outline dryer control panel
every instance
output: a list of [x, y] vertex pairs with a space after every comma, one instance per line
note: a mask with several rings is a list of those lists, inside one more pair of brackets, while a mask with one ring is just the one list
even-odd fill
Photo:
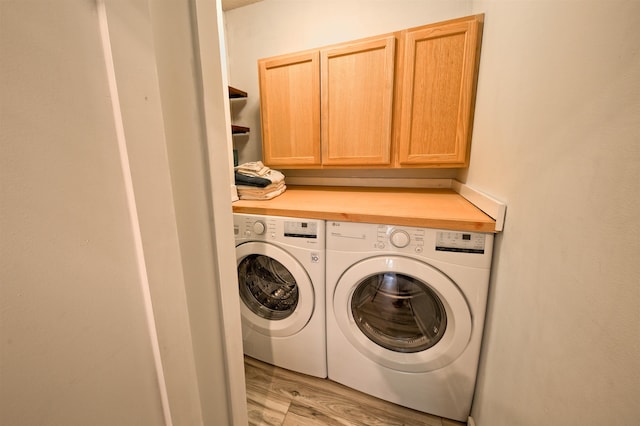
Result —
[[318, 238], [318, 227], [316, 222], [311, 222], [300, 219], [301, 220], [288, 220], [284, 222], [284, 235], [288, 237], [301, 238]]
[[493, 235], [489, 233], [484, 233], [405, 226], [349, 222], [327, 221], [326, 226], [327, 233], [326, 242], [327, 250], [333, 250], [347, 253], [352, 252], [379, 254], [404, 254], [426, 259], [435, 259], [453, 263], [459, 263], [476, 267], [488, 267], [491, 261], [493, 242]]
[[418, 228], [405, 228], [393, 227], [385, 225], [379, 225], [377, 228], [377, 238], [375, 247], [379, 249], [383, 249], [388, 247], [392, 248], [401, 249], [408, 248], [418, 253], [423, 252], [425, 231], [426, 230]]
[[234, 214], [234, 231], [236, 243], [251, 241], [269, 241], [282, 243], [300, 247], [324, 247], [325, 235], [324, 221], [320, 220], [285, 217], [261, 215], [256, 215]]

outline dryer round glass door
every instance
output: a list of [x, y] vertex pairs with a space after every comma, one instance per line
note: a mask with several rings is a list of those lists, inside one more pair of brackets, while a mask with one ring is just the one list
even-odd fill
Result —
[[447, 318], [444, 306], [438, 295], [427, 285], [412, 276], [390, 272], [385, 272], [373, 275], [363, 280], [357, 285], [351, 298], [351, 315], [359, 329], [373, 342], [391, 351], [407, 353], [419, 352], [428, 349], [438, 343], [446, 330]]
[[455, 283], [437, 269], [415, 259], [397, 256], [381, 256], [363, 260], [348, 268], [336, 284], [333, 296], [333, 313], [341, 331], [353, 346], [366, 356], [381, 365], [395, 370], [407, 372], [423, 372], [441, 368], [455, 360], [465, 349], [471, 337], [472, 322], [470, 309], [463, 294]]
[[313, 287], [309, 277], [304, 268], [295, 258], [279, 247], [264, 242], [247, 242], [236, 247], [238, 280], [242, 318], [244, 324], [266, 335], [273, 336], [287, 336], [297, 333], [307, 324], [313, 312], [314, 302], [314, 296]]

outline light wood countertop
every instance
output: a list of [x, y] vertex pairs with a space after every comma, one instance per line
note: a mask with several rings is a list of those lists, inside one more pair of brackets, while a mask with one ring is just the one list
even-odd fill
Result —
[[270, 200], [261, 201], [247, 200], [239, 200], [232, 204], [234, 213], [256, 214], [330, 220], [387, 224], [448, 229], [455, 230], [485, 232], [496, 232], [496, 221], [451, 189], [339, 187], [301, 186], [287, 186], [287, 190], [282, 194]]

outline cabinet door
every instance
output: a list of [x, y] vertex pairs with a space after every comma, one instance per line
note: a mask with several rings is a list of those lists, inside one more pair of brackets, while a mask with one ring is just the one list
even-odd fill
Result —
[[388, 36], [327, 48], [321, 50], [321, 70], [322, 146], [322, 165], [342, 165], [355, 166], [390, 165], [392, 108], [394, 80], [395, 36]]
[[320, 100], [319, 51], [315, 51], [261, 60], [258, 62], [259, 74], [263, 153], [263, 162], [270, 166], [319, 166], [321, 162], [320, 137]]
[[399, 139], [399, 166], [421, 165], [447, 167], [467, 167], [470, 143], [483, 14], [448, 22], [407, 30], [404, 35], [404, 53], [400, 134]]

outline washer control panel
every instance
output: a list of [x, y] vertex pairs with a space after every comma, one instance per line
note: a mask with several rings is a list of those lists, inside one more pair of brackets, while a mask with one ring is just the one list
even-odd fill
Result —
[[486, 238], [485, 234], [467, 232], [445, 231], [438, 231], [436, 234], [436, 244], [435, 249], [438, 251], [444, 251], [470, 253], [484, 254], [485, 250], [485, 242]]

